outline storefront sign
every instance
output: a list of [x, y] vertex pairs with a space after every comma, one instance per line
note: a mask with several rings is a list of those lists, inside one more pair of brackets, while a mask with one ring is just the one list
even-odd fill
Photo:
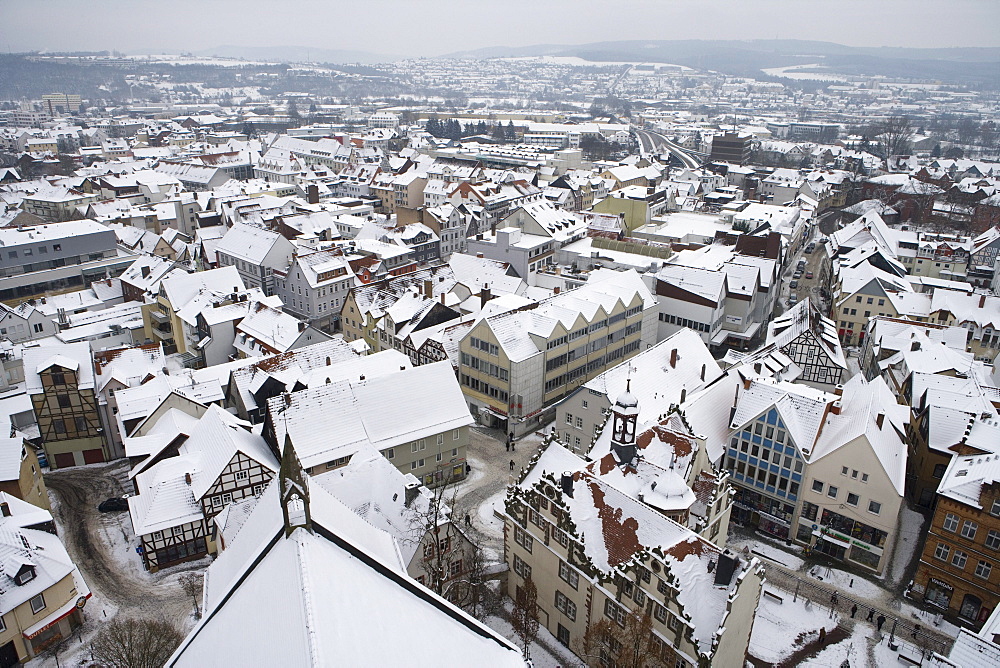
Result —
[[930, 578], [929, 583], [941, 588], [945, 589], [949, 591], [953, 591], [955, 589], [951, 585], [943, 581], [939, 580], [935, 578]]

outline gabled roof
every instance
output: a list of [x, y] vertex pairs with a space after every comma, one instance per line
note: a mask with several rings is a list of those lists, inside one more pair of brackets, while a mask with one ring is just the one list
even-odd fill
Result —
[[[325, 666], [332, 665], [423, 666], [462, 665], [474, 661], [494, 667], [525, 666], [520, 653], [511, 643], [406, 576], [392, 537], [369, 524], [307, 477], [311, 526], [285, 534], [277, 483], [269, 486], [233, 542], [208, 569], [205, 580], [205, 616], [169, 660], [167, 666], [201, 666], [211, 664]], [[430, 637], [438, 641], [434, 652], [417, 651]]]
[[772, 344], [782, 349], [800, 340], [803, 336], [816, 343], [833, 365], [846, 370], [847, 366], [834, 321], [821, 314], [807, 296], [786, 312], [772, 321], [766, 344]]
[[286, 431], [291, 437], [295, 452], [306, 469], [341, 457], [353, 455], [363, 443], [368, 443], [380, 450], [473, 424], [473, 420], [450, 363], [442, 361], [378, 376], [336, 381], [269, 399], [268, 408], [277, 443], [284, 442]]
[[53, 366], [57, 366], [77, 372], [78, 389], [95, 389], [95, 378], [89, 342], [80, 342], [56, 346], [25, 347], [22, 354], [26, 389], [29, 394], [37, 394], [43, 391], [39, 374], [43, 371]]
[[938, 488], [938, 494], [981, 510], [990, 511], [982, 506], [981, 497], [984, 486], [992, 486], [1000, 483], [1000, 454], [996, 454], [1000, 446], [1000, 422], [994, 419], [977, 421], [973, 429], [982, 433], [977, 435], [977, 441], [991, 440], [994, 447], [986, 454], [971, 456], [959, 456], [953, 457]]

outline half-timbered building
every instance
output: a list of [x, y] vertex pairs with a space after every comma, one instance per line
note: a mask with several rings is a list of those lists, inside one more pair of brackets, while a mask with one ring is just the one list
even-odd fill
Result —
[[106, 447], [95, 397], [95, 377], [90, 348], [87, 341], [54, 347], [26, 348], [23, 355], [26, 388], [31, 399], [45, 453], [52, 469], [108, 461], [110, 457]]
[[126, 453], [135, 464], [130, 474], [137, 495], [129, 497], [129, 508], [135, 533], [146, 568], [150, 571], [215, 552], [215, 540], [210, 521], [229, 503], [260, 495], [277, 470], [277, 462], [262, 438], [251, 430], [250, 424], [213, 405], [198, 419], [177, 410], [170, 410], [142, 436], [125, 438]]
[[822, 315], [809, 298], [805, 298], [784, 314], [773, 321], [767, 343], [772, 344], [789, 357], [802, 371], [797, 381], [820, 389], [831, 390], [846, 380], [846, 361], [837, 333], [836, 324], [830, 319]]

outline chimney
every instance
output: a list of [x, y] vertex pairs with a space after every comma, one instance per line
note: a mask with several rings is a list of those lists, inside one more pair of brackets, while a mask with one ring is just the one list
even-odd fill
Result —
[[719, 556], [717, 565], [715, 569], [715, 579], [714, 584], [717, 586], [728, 586], [731, 582], [734, 573], [740, 562], [737, 556], [730, 550], [726, 548]]
[[561, 476], [561, 490], [563, 494], [571, 498], [573, 497], [573, 474], [570, 472], [564, 472]]
[[445, 304], [446, 302], [446, 293], [442, 292], [440, 295], [440, 300], [441, 304]]
[[141, 274], [143, 278], [148, 278], [151, 272], [151, 270], [149, 266], [142, 266], [141, 269]]
[[307, 200], [309, 204], [319, 204], [319, 194], [318, 185], [312, 184], [307, 187]]
[[678, 352], [676, 348], [671, 350], [670, 361], [670, 368], [676, 368], [676, 365], [678, 356]]
[[980, 310], [984, 307], [986, 299], [986, 295], [984, 294], [985, 295], [980, 295], [979, 306]]
[[[476, 255], [476, 257], [481, 259], [485, 257], [483, 252], [477, 252]], [[481, 240], [481, 235], [479, 235], [479, 240]]]
[[876, 422], [878, 430], [882, 430], [885, 414], [881, 412], [879, 412], [876, 417]]
[[833, 393], [837, 396], [842, 396], [843, 394], [843, 386], [842, 384], [838, 384], [835, 388]]
[[919, 341], [913, 341], [911, 344], [911, 351], [916, 351], [920, 350], [921, 345]]
[[683, 404], [685, 402], [686, 398], [686, 388], [682, 387], [681, 390], [680, 396], [679, 403]]
[[185, 480], [186, 484], [191, 485], [192, 483], [192, 478], [190, 472], [186, 472], [185, 475]]
[[308, 326], [306, 322], [304, 322], [300, 321], [299, 323], [298, 321], [298, 331], [301, 332], [305, 331], [307, 327]]
[[433, 284], [431, 280], [424, 280], [423, 283], [424, 291], [427, 298], [432, 299], [433, 297]]
[[484, 284], [482, 288], [480, 293], [481, 303], [481, 308], [484, 308], [487, 303], [492, 297], [491, 291], [488, 285]]
[[0, 505], [0, 513], [3, 517], [7, 517], [11, 516], [9, 505], [7, 502], [2, 502]]
[[326, 366], [330, 366], [332, 363], [332, 361], [330, 357], [328, 357], [330, 356], [326, 357]]
[[561, 290], [562, 289], [558, 286], [554, 287], [554, 294], [556, 295], [560, 294]]
[[360, 381], [364, 381], [365, 379], [365, 375], [363, 374], [361, 374], [359, 378]]
[[837, 400], [830, 404], [830, 408], [829, 410], [830, 414], [835, 415], [840, 415], [841, 411], [841, 404], [839, 400]]
[[701, 368], [700, 378], [701, 382], [705, 380], [706, 369], [706, 365], [704, 363]]
[[409, 508], [417, 496], [419, 492], [420, 483], [411, 474], [410, 477], [414, 479], [407, 481], [404, 487], [404, 505]]

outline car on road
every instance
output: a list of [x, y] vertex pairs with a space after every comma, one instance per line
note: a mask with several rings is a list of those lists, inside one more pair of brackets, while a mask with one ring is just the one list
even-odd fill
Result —
[[789, 287], [793, 289], [794, 289], [798, 287], [798, 279], [794, 279], [790, 282]]
[[807, 271], [805, 274], [805, 278], [808, 279], [813, 279], [814, 275], [812, 271]]
[[98, 509], [101, 513], [128, 511], [128, 506], [127, 497], [111, 497], [102, 502], [98, 505]]
[[820, 244], [824, 244], [828, 243], [829, 240], [828, 237], [822, 237], [819, 241]]

